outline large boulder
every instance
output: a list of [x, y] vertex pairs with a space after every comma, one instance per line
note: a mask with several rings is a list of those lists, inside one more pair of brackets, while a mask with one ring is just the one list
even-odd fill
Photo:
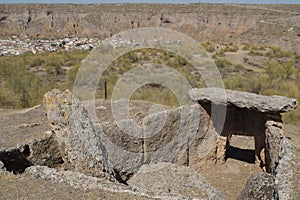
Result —
[[211, 199], [218, 200], [225, 199], [224, 196], [209, 184], [204, 177], [189, 167], [181, 166], [174, 164], [164, 163], [157, 164], [143, 165], [140, 169], [127, 183], [131, 186], [147, 189], [155, 193], [162, 194], [170, 193], [173, 194], [179, 194], [185, 196], [189, 196], [192, 200], [192, 198], [205, 199]]
[[274, 178], [271, 174], [265, 173], [256, 173], [251, 176], [249, 180], [247, 181], [246, 186], [239, 196], [238, 200], [254, 200], [261, 199], [270, 200], [274, 199], [275, 195], [274, 190]]

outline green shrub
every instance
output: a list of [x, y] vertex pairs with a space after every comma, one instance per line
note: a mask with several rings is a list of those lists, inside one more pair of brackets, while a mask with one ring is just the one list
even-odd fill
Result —
[[282, 48], [276, 47], [271, 47], [271, 48], [266, 54], [265, 52], [265, 56], [269, 57], [270, 58], [292, 58], [294, 55], [294, 53], [290, 51], [284, 51], [280, 49]]
[[215, 52], [215, 48], [214, 45], [209, 42], [205, 43], [201, 43], [201, 45], [207, 52], [211, 53]]
[[224, 50], [221, 50], [219, 51], [214, 54], [216, 58], [217, 57], [225, 57], [225, 55]]
[[261, 52], [253, 50], [251, 50], [248, 54], [248, 55], [253, 56], [263, 56], [265, 55]]
[[289, 79], [293, 74], [294, 76], [295, 74], [296, 80], [299, 72], [299, 70], [294, 66], [294, 62], [293, 60], [289, 60], [289, 61], [283, 64], [281, 64], [277, 61], [269, 61], [267, 64], [266, 68], [266, 72], [269, 77], [271, 81], [277, 79], [285, 80]]
[[237, 52], [239, 49], [240, 48], [236, 45], [227, 45], [224, 50], [226, 52]]

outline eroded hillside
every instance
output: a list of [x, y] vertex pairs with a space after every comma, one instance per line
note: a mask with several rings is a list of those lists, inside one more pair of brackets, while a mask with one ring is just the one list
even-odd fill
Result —
[[300, 33], [300, 5], [233, 5], [211, 4], [166, 5], [152, 4], [81, 5], [42, 5], [37, 4], [33, 5], [29, 4], [7, 5], [2, 4], [0, 7], [0, 37], [17, 36], [27, 36], [31, 38], [53, 38], [71, 36], [107, 37], [125, 30], [141, 27], [162, 27], [174, 29], [182, 32], [198, 40], [221, 41], [247, 42], [266, 44], [271, 44], [295, 51], [299, 51]]

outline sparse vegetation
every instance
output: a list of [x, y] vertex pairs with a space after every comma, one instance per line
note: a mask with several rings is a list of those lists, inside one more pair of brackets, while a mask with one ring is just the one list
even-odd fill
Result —
[[[59, 88], [63, 89], [72, 87], [76, 72], [80, 65], [80, 60], [86, 56], [88, 52], [86, 51], [73, 51], [71, 52], [63, 51], [58, 52], [37, 54], [36, 55], [30, 54], [26, 54], [18, 56], [10, 56], [0, 57], [0, 86], [1, 90], [0, 99], [0, 107], [5, 108], [9, 108], [30, 107], [39, 104], [41, 101], [44, 93], [53, 88]], [[65, 70], [69, 68], [72, 70]]]
[[[86, 57], [89, 51], [58, 51], [60, 52], [36, 54], [37, 55], [28, 54], [17, 56], [10, 56], [0, 57], [0, 107], [5, 108], [12, 108], [29, 107], [40, 103], [44, 93], [53, 88], [58, 88], [63, 90], [67, 88], [71, 89], [82, 60]], [[214, 44], [209, 42], [201, 44], [205, 49], [216, 53], [212, 54], [216, 64], [220, 71], [225, 83], [225, 87], [229, 89], [246, 91], [266, 95], [282, 95], [295, 98], [300, 99], [300, 74], [299, 69], [295, 64], [299, 56], [295, 53], [287, 51], [283, 51], [279, 48], [252, 44], [243, 44], [243, 50], [247, 50], [252, 55], [266, 56], [272, 59], [264, 67], [266, 73], [259, 73], [248, 69], [244, 66], [240, 64], [234, 64], [225, 58], [225, 51], [229, 51], [229, 48], [238, 49], [235, 45], [231, 43], [227, 45], [228, 49], [221, 49], [215, 52]], [[104, 81], [107, 81], [108, 98], [110, 98], [115, 85], [122, 74], [135, 67], [144, 63], [155, 63], [167, 65], [175, 69], [186, 77], [193, 87], [202, 87], [204, 84], [199, 73], [182, 57], [155, 49], [142, 49], [142, 50], [131, 52], [117, 59], [104, 73], [99, 82], [98, 91], [96, 95], [97, 98], [104, 98]], [[178, 106], [178, 101], [172, 92], [168, 89], [162, 86], [150, 84], [146, 85], [134, 92], [131, 99], [137, 99], [146, 100], [170, 106]], [[292, 123], [300, 123], [300, 112], [298, 108], [296, 111], [283, 115], [286, 121]]]
[[248, 55], [253, 56], [264, 56], [264, 53], [259, 51], [251, 50], [250, 51], [248, 54]]
[[213, 44], [209, 42], [205, 43], [201, 43], [201, 45], [207, 52], [211, 53], [215, 52], [215, 48]]
[[213, 54], [212, 58], [215, 59], [217, 59], [219, 57], [225, 57], [225, 55], [224, 50], [221, 50], [219, 51], [214, 54]]
[[231, 44], [233, 43], [228, 43], [230, 44], [226, 46], [224, 50], [226, 52], [237, 52], [239, 49], [240, 48], [236, 45]]
[[[144, 49], [142, 50], [134, 51], [119, 58], [113, 62], [103, 74], [99, 82], [98, 89], [99, 87], [96, 97], [99, 98], [104, 98], [104, 84], [105, 80], [107, 83], [108, 99], [110, 99], [114, 86], [122, 75], [123, 74], [137, 66], [142, 64], [146, 61], [146, 63], [153, 63], [162, 64], [171, 67], [175, 69], [186, 78], [193, 87], [198, 87], [203, 86], [200, 74], [193, 66], [180, 56], [176, 55], [156, 49]], [[134, 100], [143, 100], [152, 101], [152, 102], [175, 107], [179, 105], [177, 99], [173, 93], [169, 89], [159, 85], [153, 84], [149, 84], [142, 87], [135, 91], [131, 98]]]
[[[281, 64], [276, 61], [269, 61], [265, 68], [266, 73], [262, 74], [254, 74], [246, 76], [242, 74], [235, 74], [226, 78], [225, 80], [225, 87], [229, 89], [251, 92], [264, 95], [279, 95], [286, 96], [300, 100], [300, 86], [299, 75], [300, 71], [294, 65], [293, 59]], [[298, 109], [294, 111], [284, 114], [284, 118], [285, 122], [299, 124], [300, 122], [300, 110]]]
[[277, 47], [271, 47], [269, 51], [265, 53], [265, 56], [271, 58], [292, 58], [294, 55], [294, 53], [290, 51], [283, 51], [281, 48]]
[[266, 51], [268, 47], [268, 46], [256, 44], [249, 43], [245, 43], [242, 45], [244, 45], [242, 49], [246, 51], [252, 51], [250, 50], [255, 51]]

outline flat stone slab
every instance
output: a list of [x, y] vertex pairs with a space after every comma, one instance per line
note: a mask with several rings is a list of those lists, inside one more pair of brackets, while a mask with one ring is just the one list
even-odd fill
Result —
[[211, 102], [215, 104], [229, 106], [233, 105], [239, 108], [245, 108], [251, 110], [255, 110], [259, 112], [266, 113], [280, 113], [287, 112], [293, 110], [297, 108], [298, 103], [296, 99], [276, 95], [270, 96], [259, 95], [252, 93], [237, 91], [227, 90], [219, 88], [202, 88], [200, 89], [193, 89], [189, 91], [189, 95], [192, 100], [200, 103]]

